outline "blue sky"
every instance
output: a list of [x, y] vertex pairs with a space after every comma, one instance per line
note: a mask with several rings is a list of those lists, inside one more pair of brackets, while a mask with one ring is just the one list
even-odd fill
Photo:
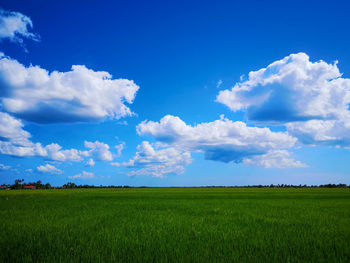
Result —
[[173, 186], [271, 184], [286, 183], [301, 184], [350, 183], [350, 112], [350, 67], [348, 2], [344, 1], [126, 1], [5, 1], [1, 2], [0, 27], [0, 110], [0, 183], [11, 183], [17, 178], [23, 178], [27, 181], [41, 180], [57, 186], [70, 181], [80, 184]]

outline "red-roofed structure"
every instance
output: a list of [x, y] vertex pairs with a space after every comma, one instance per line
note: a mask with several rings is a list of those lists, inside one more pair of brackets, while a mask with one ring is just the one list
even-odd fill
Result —
[[24, 189], [36, 189], [36, 187], [34, 186], [24, 186]]

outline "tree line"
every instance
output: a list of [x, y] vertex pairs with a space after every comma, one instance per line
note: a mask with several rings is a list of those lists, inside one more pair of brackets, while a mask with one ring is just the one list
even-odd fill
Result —
[[[14, 184], [2, 184], [0, 189], [10, 189], [14, 190], [19, 189], [25, 189], [29, 188], [34, 189], [51, 189], [56, 188], [61, 189], [84, 188], [147, 188], [147, 186], [141, 186], [137, 187], [125, 185], [98, 185], [100, 186], [86, 184], [82, 185], [78, 185], [73, 182], [68, 182], [61, 186], [54, 187], [49, 183], [43, 184], [40, 180], [35, 182], [31, 182], [25, 183], [23, 179], [16, 179]], [[257, 185], [235, 186], [200, 186], [200, 188], [260, 188], [350, 188], [350, 185], [340, 183], [338, 184], [332, 184], [314, 185], [298, 184], [300, 185], [285, 184], [281, 184], [273, 185], [275, 184], [265, 185]], [[173, 187], [176, 188], [181, 188], [179, 187]]]
[[37, 189], [50, 189], [51, 187], [52, 186], [48, 183], [44, 184], [39, 180], [36, 182], [30, 182], [26, 183], [25, 184], [24, 179], [16, 179], [14, 183], [15, 184], [2, 184], [1, 186], [6, 188], [15, 190], [16, 189], [24, 189], [29, 186], [31, 187], [35, 187]]
[[101, 185], [100, 186], [90, 185], [84, 184], [86, 185], [78, 185], [72, 182], [69, 182], [61, 186], [53, 186], [49, 183], [44, 184], [39, 180], [35, 182], [27, 182], [29, 183], [24, 182], [24, 179], [16, 179], [13, 184], [2, 184], [1, 187], [2, 189], [6, 188], [7, 189], [15, 190], [31, 188], [40, 189], [51, 189], [56, 188], [61, 189], [82, 188], [130, 188], [131, 186], [126, 185], [122, 185], [118, 186], [112, 185], [105, 186]]

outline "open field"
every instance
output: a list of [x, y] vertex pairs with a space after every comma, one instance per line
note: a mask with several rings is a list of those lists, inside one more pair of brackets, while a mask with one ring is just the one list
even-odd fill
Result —
[[289, 189], [225, 188], [141, 188], [139, 189], [96, 189], [0, 191], [0, 261], [7, 262], [350, 262], [350, 189]]

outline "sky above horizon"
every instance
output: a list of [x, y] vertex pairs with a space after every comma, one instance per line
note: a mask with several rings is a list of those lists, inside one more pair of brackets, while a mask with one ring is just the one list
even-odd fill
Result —
[[350, 183], [350, 45], [348, 9], [350, 5], [347, 1], [81, 1], [32, 1], [2, 0], [0, 9], [0, 183], [10, 183], [22, 177], [26, 181], [41, 181], [60, 186], [69, 181], [78, 184], [148, 186], [186, 186], [229, 185]]

